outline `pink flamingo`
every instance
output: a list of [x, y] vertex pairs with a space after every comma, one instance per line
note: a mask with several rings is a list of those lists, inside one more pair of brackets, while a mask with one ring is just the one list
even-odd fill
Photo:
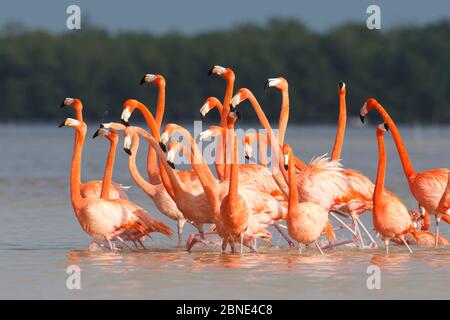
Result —
[[378, 159], [378, 166], [375, 187], [373, 197], [373, 224], [375, 229], [381, 236], [385, 244], [386, 254], [389, 254], [389, 241], [395, 238], [399, 238], [407, 247], [410, 252], [413, 253], [411, 249], [405, 240], [404, 235], [409, 232], [413, 233], [415, 236], [416, 231], [413, 226], [411, 218], [407, 209], [400, 199], [385, 191], [384, 187], [386, 166], [386, 153], [384, 143], [384, 133], [388, 128], [388, 124], [382, 124], [377, 127], [376, 133], [378, 144], [378, 150], [379, 154]]
[[360, 116], [362, 123], [367, 113], [374, 109], [376, 109], [388, 126], [392, 134], [402, 165], [410, 190], [416, 200], [419, 204], [421, 211], [425, 210], [431, 214], [434, 214], [436, 219], [436, 241], [435, 246], [438, 247], [439, 225], [442, 215], [438, 210], [438, 206], [442, 195], [446, 187], [448, 173], [450, 169], [442, 168], [427, 170], [417, 173], [414, 169], [399, 131], [395, 123], [382, 105], [375, 99], [369, 97], [360, 111]]
[[130, 134], [132, 142], [131, 154], [128, 160], [128, 168], [132, 177], [135, 182], [152, 200], [159, 211], [169, 218], [177, 222], [178, 247], [182, 247], [182, 235], [184, 226], [187, 220], [179, 210], [162, 183], [154, 185], [145, 180], [139, 172], [136, 163], [136, 157], [139, 146], [139, 138], [133, 127], [127, 127], [119, 123], [110, 122], [101, 124], [101, 126], [105, 130], [124, 131], [128, 131]]
[[314, 242], [323, 256], [323, 252], [318, 242], [318, 240], [327, 227], [328, 219], [328, 213], [320, 204], [313, 202], [303, 202], [299, 203], [299, 199], [297, 187], [297, 175], [293, 157], [291, 156], [292, 150], [290, 146], [286, 144], [283, 147], [283, 153], [286, 160], [287, 157], [288, 163], [289, 187], [289, 202], [287, 218], [287, 224], [289, 235], [298, 242], [299, 253], [301, 254], [301, 244], [309, 245]]
[[[92, 180], [85, 183], [82, 183], [80, 187], [81, 191], [81, 196], [84, 198], [88, 197], [99, 198], [101, 193], [102, 185], [102, 180]], [[75, 111], [76, 118], [79, 122], [83, 122], [83, 113], [82, 115], [83, 106], [81, 100], [77, 98], [72, 98], [68, 97], [63, 100], [60, 107], [62, 108], [66, 106], [72, 107]], [[111, 199], [119, 198], [128, 199], [125, 189], [127, 188], [113, 181], [110, 190], [110, 195]], [[115, 154], [115, 146], [111, 143], [109, 152], [108, 159], [114, 158]], [[112, 170], [112, 168], [108, 166], [108, 161], [105, 170]], [[78, 135], [77, 131], [75, 134]]]
[[104, 241], [108, 241], [111, 251], [113, 251], [112, 241], [118, 240], [125, 244], [125, 241], [136, 241], [140, 242], [142, 238], [152, 232], [160, 232], [168, 236], [172, 234], [170, 228], [160, 221], [150, 215], [147, 211], [128, 200], [124, 199], [108, 199], [108, 195], [105, 191], [103, 194], [104, 198], [83, 198], [81, 195], [80, 184], [82, 151], [86, 132], [86, 124], [74, 119], [68, 118], [58, 127], [67, 126], [73, 127], [76, 131], [70, 178], [70, 188], [72, 204], [75, 214], [83, 230], [96, 240]]

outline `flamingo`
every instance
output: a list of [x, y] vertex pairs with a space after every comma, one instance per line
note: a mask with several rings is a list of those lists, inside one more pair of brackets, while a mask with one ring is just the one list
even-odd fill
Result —
[[384, 132], [388, 130], [389, 126], [386, 123], [378, 125], [376, 133], [378, 144], [378, 165], [374, 192], [373, 197], [373, 224], [375, 229], [381, 236], [385, 244], [386, 255], [389, 253], [389, 243], [391, 239], [398, 238], [406, 245], [411, 254], [413, 252], [406, 241], [404, 235], [410, 232], [415, 235], [416, 231], [413, 225], [411, 218], [407, 209], [399, 198], [389, 193], [385, 192], [384, 184], [385, 182], [386, 160], [386, 152], [384, 144]]
[[291, 156], [292, 150], [290, 146], [286, 144], [283, 147], [283, 153], [288, 162], [289, 188], [289, 199], [288, 212], [286, 222], [289, 235], [298, 242], [298, 250], [301, 255], [301, 244], [310, 245], [308, 244], [315, 243], [315, 244], [323, 256], [323, 252], [318, 242], [318, 240], [324, 231], [326, 231], [328, 219], [328, 213], [320, 204], [313, 202], [303, 202], [299, 203], [299, 199], [297, 187], [297, 175], [293, 157]]
[[171, 237], [172, 232], [169, 227], [162, 222], [152, 216], [142, 208], [126, 199], [108, 199], [108, 194], [103, 193], [105, 198], [84, 198], [81, 196], [80, 183], [82, 151], [86, 133], [86, 124], [75, 119], [68, 118], [58, 126], [69, 126], [75, 129], [74, 149], [73, 153], [70, 178], [70, 184], [71, 200], [74, 212], [83, 230], [96, 241], [107, 241], [112, 252], [114, 250], [111, 241], [118, 240], [125, 244], [127, 240], [140, 242], [142, 238], [152, 232], [159, 232]]
[[[88, 197], [99, 198], [101, 193], [102, 185], [102, 180], [92, 180], [85, 183], [82, 183], [80, 187], [81, 192], [81, 196], [84, 198]], [[60, 107], [62, 108], [66, 106], [72, 107], [75, 111], [76, 120], [82, 123], [83, 119], [83, 113], [82, 115], [83, 106], [81, 100], [77, 98], [73, 98], [67, 97], [62, 102]], [[126, 192], [127, 187], [126, 187], [114, 182], [113, 181], [110, 190], [110, 198], [112, 199], [119, 198], [128, 199]], [[107, 159], [114, 158], [115, 152], [115, 147], [111, 142], [109, 153]], [[104, 170], [113, 170], [107, 164]], [[77, 131], [75, 134], [78, 135]]]
[[[220, 125], [223, 129], [227, 129], [227, 117], [230, 110], [229, 106], [233, 93], [235, 78], [235, 74], [232, 69], [216, 65], [209, 70], [208, 75], [216, 74], [226, 81], [226, 90], [222, 104], [222, 110], [218, 110], [221, 114], [220, 121]], [[216, 169], [218, 177], [221, 181], [225, 179], [225, 155], [224, 155], [220, 162], [216, 162]], [[221, 143], [223, 149], [225, 145], [224, 136], [221, 140], [220, 138], [217, 143], [218, 147]]]
[[[207, 199], [209, 191], [205, 193], [199, 180], [201, 176], [190, 170], [175, 170], [165, 161], [160, 161], [160, 172], [166, 174], [161, 176], [164, 187], [168, 190], [171, 197], [179, 210], [187, 220], [192, 222], [198, 229], [203, 240], [205, 234], [203, 230], [204, 224], [211, 224], [215, 222], [213, 211]], [[153, 137], [144, 129], [137, 127], [130, 127], [125, 131], [124, 148], [127, 153], [131, 156], [132, 136], [134, 131], [144, 137], [156, 151], [159, 159], [164, 159], [166, 156], [160, 146]], [[195, 145], [195, 143], [187, 130], [183, 128], [181, 132], [185, 135], [186, 139]], [[216, 178], [209, 172], [207, 174], [207, 180], [213, 180]], [[197, 160], [193, 165], [194, 169], [197, 165], [201, 165], [203, 161], [197, 163]], [[188, 248], [191, 239], [187, 242]], [[171, 124], [165, 126], [170, 128]], [[174, 125], [178, 128], [180, 126]], [[197, 153], [195, 154], [199, 158]]]
[[104, 130], [125, 131], [129, 130], [132, 142], [131, 154], [128, 159], [128, 168], [132, 177], [135, 182], [152, 200], [159, 211], [169, 218], [175, 221], [177, 225], [178, 247], [182, 247], [182, 235], [184, 226], [187, 220], [179, 210], [162, 183], [154, 185], [145, 180], [139, 172], [136, 163], [136, 157], [139, 145], [139, 137], [133, 127], [127, 127], [119, 123], [110, 122], [101, 124], [101, 130]]
[[376, 109], [388, 126], [396, 145], [405, 176], [412, 194], [418, 203], [420, 209], [435, 215], [436, 227], [436, 241], [435, 246], [438, 247], [439, 225], [442, 215], [438, 210], [438, 206], [442, 195], [446, 187], [448, 171], [450, 170], [445, 168], [430, 169], [418, 173], [414, 169], [399, 131], [395, 123], [383, 106], [375, 98], [368, 98], [360, 111], [360, 118], [363, 123], [366, 115], [373, 109]]
[[[162, 75], [158, 74], [149, 74], [144, 75], [140, 82], [140, 85], [147, 83], [158, 87], [158, 94], [155, 118], [156, 125], [159, 131], [161, 126], [164, 115], [165, 107], [165, 91], [166, 83], [165, 79]], [[149, 176], [149, 180], [151, 184], [160, 184], [161, 182], [156, 165], [156, 153], [153, 148], [149, 148], [147, 156], [147, 171]]]
[[[229, 242], [233, 253], [235, 250], [235, 241], [241, 239], [241, 253], [243, 244], [247, 246], [255, 252], [256, 248], [254, 242], [256, 238], [261, 237], [266, 239], [271, 237], [270, 233], [264, 229], [271, 225], [277, 220], [283, 219], [286, 215], [286, 208], [281, 205], [275, 198], [263, 192], [256, 190], [253, 185], [240, 180], [241, 176], [239, 171], [240, 165], [233, 159], [237, 159], [237, 141], [232, 128], [228, 135], [233, 137], [233, 158], [226, 165], [231, 165], [229, 181], [218, 181], [214, 179], [209, 179], [208, 176], [212, 174], [207, 165], [203, 163], [196, 156], [199, 152], [196, 147], [192, 148], [194, 153], [190, 153], [191, 163], [197, 162], [202, 164], [193, 166], [196, 172], [202, 171], [203, 179], [200, 179], [205, 191], [213, 191], [214, 195], [208, 196], [211, 206], [215, 211], [216, 229], [218, 233], [223, 239], [222, 249], [225, 250]], [[170, 149], [167, 155], [168, 162], [173, 163], [174, 155], [177, 149]], [[205, 131], [212, 132], [216, 132], [220, 135], [221, 127], [211, 128]], [[191, 248], [199, 240], [194, 236], [191, 243]], [[185, 153], [187, 148], [180, 147]], [[205, 132], [200, 135], [204, 136]], [[169, 147], [174, 144], [170, 143]]]

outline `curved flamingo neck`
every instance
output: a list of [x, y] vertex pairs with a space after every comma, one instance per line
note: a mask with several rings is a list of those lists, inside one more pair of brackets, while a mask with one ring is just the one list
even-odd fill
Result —
[[286, 86], [281, 89], [282, 97], [282, 101], [279, 119], [279, 124], [278, 141], [280, 145], [284, 144], [285, 135], [288, 122], [289, 118], [289, 98], [288, 87]]
[[411, 184], [414, 179], [416, 174], [411, 162], [405, 146], [397, 127], [395, 123], [385, 109], [379, 103], [375, 103], [374, 107], [379, 113], [387, 124], [388, 125], [393, 137], [393, 139], [396, 145], [403, 169], [409, 183]]
[[[149, 146], [147, 154], [147, 170], [150, 183], [157, 184], [161, 183], [160, 173], [158, 169], [155, 165], [156, 159], [156, 155], [151, 147]], [[150, 130], [155, 139], [159, 140], [160, 136], [159, 131], [160, 129], [155, 119], [151, 113], [145, 105], [137, 101], [136, 107], [143, 115]], [[161, 118], [162, 120], [162, 116], [160, 114]]]
[[75, 117], [79, 122], [83, 122], [83, 112], [82, 114], [83, 107], [82, 102], [78, 99], [76, 99], [73, 104], [73, 107], [75, 111]]
[[[374, 204], [379, 201], [383, 194], [384, 190], [385, 177], [386, 165], [386, 154], [384, 142], [384, 134], [377, 134], [378, 148], [378, 152], [379, 154], [378, 159], [378, 163], [376, 179], [373, 197]], [[375, 215], [375, 210], [374, 213]]]
[[81, 181], [81, 165], [82, 153], [85, 136], [85, 132], [80, 131], [75, 128], [76, 132], [74, 140], [74, 145], [72, 158], [70, 178], [70, 187], [71, 199], [72, 205], [74, 209], [80, 206], [82, 200], [80, 187]]
[[[272, 128], [259, 103], [252, 93], [247, 89], [247, 97], [252, 106], [255, 111], [260, 122], [263, 127], [267, 132], [268, 142], [271, 146], [276, 145], [272, 142], [276, 141]], [[302, 170], [306, 167], [305, 163], [299, 159], [295, 157], [295, 163], [296, 167]], [[279, 159], [280, 146], [277, 147], [275, 147], [271, 150], [275, 151], [277, 159]]]
[[149, 148], [154, 148], [159, 158], [158, 164], [161, 169], [160, 172], [161, 180], [163, 184], [170, 196], [174, 199], [176, 192], [184, 192], [184, 185], [177, 175], [176, 175], [171, 167], [166, 163], [168, 162], [161, 160], [166, 158], [164, 152], [160, 148], [154, 137], [142, 128], [136, 127], [136, 132], [146, 139], [150, 144]]
[[[220, 120], [220, 125], [223, 129], [227, 129], [227, 121], [228, 115], [230, 111], [230, 102], [232, 98], [234, 87], [235, 77], [233, 73], [232, 75], [227, 78], [227, 83], [225, 95], [223, 100], [222, 109]], [[223, 181], [227, 176], [225, 162], [225, 158], [226, 156], [223, 151], [225, 147], [225, 141], [224, 136], [222, 139], [218, 139], [217, 144], [217, 148], [221, 148], [220, 152], [221, 150], [222, 156], [220, 163], [216, 161], [216, 165], [215, 165], [217, 173], [219, 180]]]
[[109, 200], [110, 196], [110, 191], [114, 164], [116, 151], [118, 142], [118, 135], [114, 134], [111, 138], [110, 142], [110, 146], [106, 163], [102, 183], [101, 194], [100, 196], [102, 199]]
[[151, 197], [155, 196], [155, 186], [146, 181], [141, 175], [137, 168], [136, 161], [137, 154], [139, 147], [139, 136], [136, 132], [132, 137], [132, 143], [131, 154], [128, 160], [128, 167], [131, 175], [136, 184], [148, 195]]
[[339, 115], [336, 135], [334, 144], [333, 149], [331, 155], [331, 160], [339, 160], [341, 156], [345, 134], [347, 116], [346, 103], [345, 95], [340, 93], [339, 98]]

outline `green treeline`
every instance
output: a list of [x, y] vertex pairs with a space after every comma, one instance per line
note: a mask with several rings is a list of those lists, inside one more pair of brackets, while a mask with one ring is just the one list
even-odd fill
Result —
[[[337, 117], [337, 84], [341, 79], [347, 83], [347, 100], [350, 116], [356, 116], [366, 97], [375, 97], [388, 108], [395, 120], [405, 123], [450, 123], [450, 22], [446, 21], [420, 27], [413, 26], [398, 28], [383, 32], [369, 30], [362, 25], [347, 24], [325, 33], [312, 32], [295, 20], [273, 20], [264, 26], [242, 25], [223, 31], [213, 31], [190, 36], [175, 34], [156, 36], [149, 33], [126, 33], [112, 34], [94, 27], [60, 34], [53, 34], [41, 31], [20, 31], [3, 28], [0, 32], [0, 110], [3, 121], [60, 119], [63, 115], [58, 106], [64, 97], [78, 97], [83, 100], [86, 118], [100, 120], [107, 118], [115, 119], [119, 116], [122, 102], [129, 97], [141, 100], [153, 110], [156, 99], [156, 88], [147, 85], [139, 86], [139, 81], [145, 73], [159, 73], [165, 76], [167, 83], [167, 121], [190, 121], [198, 118], [198, 111], [206, 97], [214, 95], [222, 99], [225, 91], [225, 82], [217, 76], [208, 77], [207, 73], [212, 65], [220, 65], [233, 68], [237, 76], [236, 89], [244, 86], [252, 90], [270, 116], [278, 116], [281, 95], [273, 88], [264, 94], [264, 81], [269, 77], [284, 76], [289, 83], [292, 122], [335, 122]], [[244, 118], [255, 119], [252, 112], [246, 109], [242, 111]]]

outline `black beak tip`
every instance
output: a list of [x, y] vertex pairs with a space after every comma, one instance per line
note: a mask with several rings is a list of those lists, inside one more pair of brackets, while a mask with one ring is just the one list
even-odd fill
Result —
[[122, 119], [121, 120], [122, 124], [126, 126], [126, 127], [130, 126], [129, 122]]
[[364, 116], [360, 114], [360, 119], [363, 124], [364, 124], [365, 120], [365, 116]]
[[164, 151], [162, 152], [167, 152], [167, 149], [165, 144], [160, 141], [159, 144], [160, 148]]
[[167, 162], [172, 169], [175, 169], [175, 166], [173, 162], [169, 161], [167, 161]]
[[102, 125], [101, 123], [99, 127], [103, 129], [104, 127], [103, 123]]
[[342, 80], [341, 83], [340, 81], [338, 85], [340, 90], [341, 89], [344, 87], [344, 83]]
[[236, 115], [239, 120], [241, 119], [241, 115], [239, 111], [236, 111]]
[[140, 83], [141, 87], [145, 82], [145, 75], [140, 81], [139, 85]]
[[59, 128], [63, 127], [64, 125], [65, 127], [65, 120], [59, 124], [58, 127]]
[[384, 123], [384, 128], [387, 130], [385, 131], [389, 131], [389, 127], [387, 123]]
[[285, 164], [284, 166], [285, 170], [288, 170], [288, 165]]
[[61, 109], [65, 107], [66, 106], [64, 102], [66, 101], [64, 100], [63, 100], [60, 105], [60, 107]]
[[212, 67], [208, 72], [208, 76], [211, 76], [213, 73], [214, 67]]
[[92, 138], [95, 139], [99, 134], [99, 130], [101, 129], [97, 130], [94, 134]]
[[269, 87], [269, 80], [266, 80], [265, 84], [264, 85], [264, 92], [266, 92]]
[[200, 112], [200, 117], [201, 121], [204, 121], [205, 119], [204, 115]]
[[250, 160], [250, 157], [247, 155], [245, 155], [245, 159]]
[[130, 149], [124, 147], [124, 151], [129, 155], [131, 156], [132, 154]]

